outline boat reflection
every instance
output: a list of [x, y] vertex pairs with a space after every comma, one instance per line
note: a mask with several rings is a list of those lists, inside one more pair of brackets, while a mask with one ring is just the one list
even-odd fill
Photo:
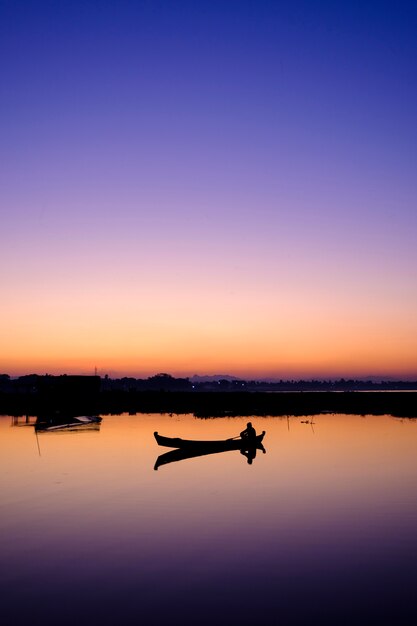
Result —
[[100, 430], [102, 418], [98, 416], [75, 416], [63, 414], [56, 415], [39, 415], [36, 420], [34, 427], [36, 433], [54, 432], [69, 433], [84, 431], [96, 431]]
[[223, 452], [239, 449], [241, 454], [245, 456], [247, 459], [248, 464], [252, 464], [258, 450], [262, 451], [265, 455], [266, 451], [261, 442], [254, 446], [242, 448], [238, 448], [231, 443], [230, 447], [224, 447], [221, 449], [211, 448], [209, 447], [205, 449], [176, 449], [168, 452], [157, 457], [154, 467], [154, 470], [158, 470], [160, 466], [179, 461], [192, 458], [209, 455], [222, 453]]

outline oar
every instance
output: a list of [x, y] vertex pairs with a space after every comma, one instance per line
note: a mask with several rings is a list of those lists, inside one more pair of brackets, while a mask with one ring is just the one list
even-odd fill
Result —
[[240, 435], [235, 437], [229, 438], [228, 437], [227, 441], [231, 441], [237, 439], [241, 439]]

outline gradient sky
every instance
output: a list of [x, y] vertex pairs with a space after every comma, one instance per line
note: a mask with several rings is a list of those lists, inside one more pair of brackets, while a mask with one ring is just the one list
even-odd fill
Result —
[[249, 377], [298, 377], [391, 375], [403, 378], [417, 376], [417, 81], [417, 5], [413, 2], [158, 1], [0, 1], [0, 370], [10, 374], [70, 372], [147, 376], [163, 370], [173, 374], [228, 373]]

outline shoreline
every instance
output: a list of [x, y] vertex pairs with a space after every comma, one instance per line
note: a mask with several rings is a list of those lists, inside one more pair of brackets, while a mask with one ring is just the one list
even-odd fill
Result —
[[244, 416], [259, 416], [314, 415], [322, 413], [343, 413], [364, 415], [368, 414], [379, 415], [387, 414], [397, 417], [417, 418], [417, 391], [357, 391], [335, 392], [331, 391], [257, 392], [220, 392], [154, 391], [125, 392], [121, 391], [101, 391], [93, 394], [56, 394], [0, 393], [0, 414], [15, 416], [37, 415], [49, 413], [86, 414], [153, 413], [191, 413], [200, 418]]

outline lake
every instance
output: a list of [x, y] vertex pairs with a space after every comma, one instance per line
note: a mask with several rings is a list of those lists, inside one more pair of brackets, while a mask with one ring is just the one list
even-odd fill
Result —
[[157, 446], [153, 433], [193, 439], [221, 439], [235, 436], [246, 427], [247, 418], [198, 419], [190, 415], [105, 415], [98, 427], [62, 432], [35, 432], [33, 420], [0, 415], [0, 570], [2, 623], [131, 625], [194, 624], [246, 625], [251, 624], [416, 624], [417, 538], [417, 421], [386, 416], [320, 415], [307, 418], [252, 417], [257, 432], [265, 430], [265, 453], [259, 450], [252, 463], [237, 450], [178, 461], [154, 468], [158, 456], [170, 450]]

